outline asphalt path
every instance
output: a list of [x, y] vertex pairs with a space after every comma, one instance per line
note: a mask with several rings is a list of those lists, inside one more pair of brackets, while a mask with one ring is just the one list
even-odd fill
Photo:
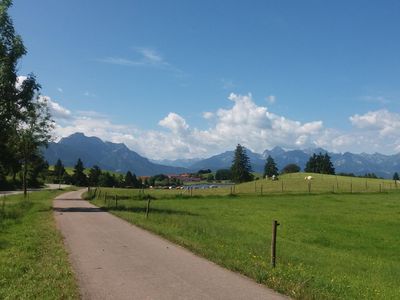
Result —
[[54, 201], [54, 212], [57, 224], [64, 238], [65, 243], [80, 289], [82, 299], [230, 299], [289, 299], [239, 274], [232, 272], [196, 255], [185, 249], [99, 209], [81, 198], [82, 190], [59, 195]]

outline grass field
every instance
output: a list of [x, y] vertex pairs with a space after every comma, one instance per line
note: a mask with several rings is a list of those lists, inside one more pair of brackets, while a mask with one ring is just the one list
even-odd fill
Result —
[[[120, 217], [163, 236], [190, 249], [196, 253], [230, 269], [244, 274], [278, 291], [298, 299], [398, 299], [400, 292], [400, 194], [393, 185], [389, 191], [391, 181], [367, 180], [368, 192], [362, 189], [365, 179], [325, 176], [312, 182], [313, 193], [309, 194], [304, 188], [304, 174], [299, 174], [283, 179], [292, 190], [281, 193], [278, 189], [280, 182], [266, 182], [272, 187], [264, 187], [265, 193], [261, 196], [260, 191], [254, 192], [254, 182], [236, 186], [236, 195], [226, 197], [220, 190], [220, 195], [209, 195], [210, 190], [198, 190], [196, 196], [179, 195], [180, 191], [150, 191], [152, 199], [149, 219], [145, 219], [146, 201], [137, 200], [138, 191], [116, 189], [101, 190], [100, 197], [93, 201], [96, 205], [104, 207]], [[272, 269], [269, 262], [271, 233], [271, 224], [274, 219], [279, 221], [277, 244], [278, 258], [276, 269]], [[118, 208], [110, 197], [106, 204], [103, 197], [106, 190], [111, 195], [119, 194]], [[327, 188], [336, 183], [337, 178], [341, 193], [333, 193]], [[344, 187], [353, 183], [353, 193], [346, 191]]]
[[52, 199], [62, 192], [60, 191], [42, 191], [29, 193], [29, 200], [24, 200], [22, 195], [15, 195], [0, 199], [0, 299], [75, 299], [79, 298], [77, 287], [68, 261], [67, 254], [63, 246], [62, 238], [55, 225], [52, 208]]

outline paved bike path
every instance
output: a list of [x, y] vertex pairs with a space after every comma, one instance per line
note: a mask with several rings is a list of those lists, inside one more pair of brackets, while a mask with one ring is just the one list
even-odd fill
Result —
[[64, 193], [54, 200], [54, 210], [56, 221], [65, 241], [72, 265], [77, 277], [82, 299], [233, 299], [289, 299], [241, 275], [225, 269], [205, 259], [199, 257], [185, 249], [101, 210], [81, 198], [82, 191]]

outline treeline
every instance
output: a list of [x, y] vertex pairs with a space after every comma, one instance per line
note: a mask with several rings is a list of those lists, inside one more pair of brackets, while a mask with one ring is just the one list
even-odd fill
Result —
[[43, 173], [47, 170], [48, 166], [42, 157], [40, 149], [48, 143], [53, 126], [46, 99], [40, 96], [41, 87], [33, 74], [18, 77], [17, 73], [19, 60], [27, 53], [21, 37], [15, 32], [13, 24], [8, 12], [13, 1], [0, 1], [0, 8], [0, 124], [0, 189], [6, 189], [23, 188], [25, 195], [28, 186], [35, 187], [41, 185], [43, 178]]
[[49, 170], [47, 176], [47, 181], [49, 182], [63, 184], [70, 184], [78, 186], [93, 186], [112, 187], [135, 188], [140, 188], [144, 187], [141, 180], [139, 180], [135, 174], [130, 171], [126, 172], [125, 176], [101, 170], [99, 166], [95, 165], [86, 171], [83, 163], [81, 159], [79, 159], [74, 167], [72, 174], [68, 174], [61, 160], [58, 158], [53, 170]]
[[95, 165], [89, 169], [85, 169], [84, 165], [81, 159], [79, 158], [73, 169], [72, 174], [70, 174], [66, 171], [65, 167], [60, 159], [57, 160], [53, 170], [49, 170], [47, 173], [47, 182], [59, 184], [69, 184], [77, 186], [108, 187], [135, 188], [146, 188], [152, 186], [179, 186], [183, 184], [182, 181], [177, 178], [170, 178], [164, 174], [160, 174], [149, 177], [138, 178], [133, 172], [129, 171], [126, 172], [125, 176], [107, 171], [103, 171], [99, 166]]

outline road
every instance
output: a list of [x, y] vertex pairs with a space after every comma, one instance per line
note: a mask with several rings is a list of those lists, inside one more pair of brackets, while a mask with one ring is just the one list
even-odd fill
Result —
[[82, 299], [237, 299], [289, 299], [243, 276], [225, 269], [205, 259], [198, 257], [189, 251], [166, 240], [126, 222], [100, 209], [81, 199], [81, 191], [65, 193], [54, 200], [54, 211], [57, 224], [64, 238], [67, 250], [80, 287]]

